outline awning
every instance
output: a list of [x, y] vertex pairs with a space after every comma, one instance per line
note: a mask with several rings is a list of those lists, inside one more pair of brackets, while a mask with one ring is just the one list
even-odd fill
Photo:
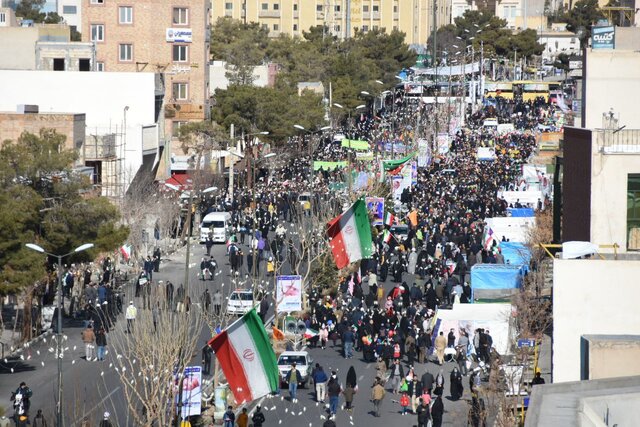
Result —
[[479, 73], [480, 69], [480, 62], [476, 62], [472, 64], [457, 65], [447, 66], [442, 66], [435, 68], [425, 68], [427, 69], [412, 68], [416, 75], [429, 75], [450, 76], [448, 75], [454, 76], [466, 74]]
[[179, 191], [183, 191], [191, 189], [193, 184], [192, 179], [190, 175], [186, 173], [182, 174], [178, 174], [174, 173], [171, 177], [166, 180], [160, 182], [168, 186], [172, 186], [177, 187]]

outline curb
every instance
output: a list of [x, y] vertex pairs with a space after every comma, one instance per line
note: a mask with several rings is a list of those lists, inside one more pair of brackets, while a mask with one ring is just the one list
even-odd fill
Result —
[[35, 344], [39, 343], [39, 342], [53, 334], [53, 329], [48, 329], [38, 336], [29, 341], [22, 344], [21, 346], [13, 348], [13, 349], [5, 358], [9, 357], [13, 357], [18, 355], [28, 348]]

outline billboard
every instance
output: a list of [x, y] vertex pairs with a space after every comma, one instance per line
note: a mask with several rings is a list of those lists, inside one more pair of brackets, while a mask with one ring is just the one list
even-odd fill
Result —
[[592, 49], [615, 49], [615, 26], [604, 26], [602, 27], [593, 27], [592, 30], [592, 38], [591, 36], [592, 46], [591, 44]]
[[166, 28], [166, 41], [173, 43], [192, 43], [192, 30], [189, 28]]
[[302, 279], [300, 275], [282, 275], [277, 277], [276, 284], [277, 291], [276, 295], [277, 301], [277, 313], [289, 313], [303, 310], [302, 309]]
[[201, 389], [202, 381], [202, 368], [199, 366], [193, 366], [191, 367], [185, 367], [184, 374], [182, 381], [181, 411], [182, 419], [185, 419], [190, 416], [201, 415], [201, 405], [202, 393]]

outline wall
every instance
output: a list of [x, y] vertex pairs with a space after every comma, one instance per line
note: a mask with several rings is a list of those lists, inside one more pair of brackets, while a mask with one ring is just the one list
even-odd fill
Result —
[[626, 340], [612, 335], [609, 339], [605, 336], [595, 339], [590, 339], [588, 345], [588, 379], [596, 379], [620, 377], [624, 377], [632, 375], [640, 375], [640, 364], [636, 362], [640, 359], [640, 342], [637, 337]]
[[542, 31], [540, 39], [540, 43], [542, 43], [546, 46], [542, 55], [546, 58], [556, 57], [559, 53], [571, 54], [579, 52], [580, 46], [577, 36], [573, 33], [565, 31], [560, 32], [552, 31]]
[[[227, 89], [229, 82], [226, 76], [227, 70], [225, 61], [213, 61], [209, 67], [210, 95], [213, 96], [216, 89]], [[271, 64], [268, 65], [264, 65], [256, 66], [253, 71], [254, 81], [252, 86], [263, 87], [270, 86], [270, 72]]]
[[[627, 196], [628, 174], [635, 173], [640, 173], [640, 154], [605, 154], [601, 152], [601, 145], [599, 137], [602, 137], [602, 133], [594, 134], [594, 142], [592, 146], [591, 175], [591, 241], [597, 244], [610, 244], [617, 243], [620, 247], [619, 252], [625, 252], [627, 247]], [[625, 130], [619, 131], [618, 136], [625, 136], [629, 131]], [[635, 141], [636, 146], [640, 141]]]
[[39, 105], [40, 113], [55, 112], [67, 112], [72, 111], [86, 114], [87, 136], [94, 133], [103, 134], [117, 131], [122, 132], [125, 105], [129, 107], [126, 116], [126, 125], [125, 172], [128, 179], [132, 178], [142, 162], [142, 126], [154, 124], [155, 98], [155, 75], [151, 73], [105, 73], [34, 71], [16, 71], [0, 70], [0, 111], [15, 111], [17, 104], [30, 104]]
[[[57, 13], [63, 17], [65, 23], [66, 23], [70, 26], [75, 26], [78, 32], [82, 33], [82, 0], [57, 0]], [[75, 7], [77, 13], [73, 14], [64, 14], [64, 6], [70, 6]]]
[[13, 70], [34, 70], [36, 65], [35, 44], [38, 39], [38, 28], [33, 27], [29, 28], [13, 27], [0, 27], [0, 69]]
[[637, 279], [640, 275], [640, 261], [604, 260], [595, 259], [585, 260], [568, 260], [554, 259], [553, 275], [553, 316], [554, 320], [553, 343], [553, 369], [552, 374], [554, 382], [580, 381], [580, 340], [582, 335], [591, 334], [627, 334], [636, 335], [640, 334], [640, 318], [637, 314], [637, 302], [640, 298], [640, 287], [637, 283]]
[[[592, 134], [591, 130], [569, 127], [565, 127], [564, 134], [563, 170], [562, 195], [562, 241], [569, 241], [575, 240], [582, 241], [591, 241], [591, 178]], [[599, 243], [596, 239], [592, 241]]]
[[16, 141], [24, 131], [38, 135], [42, 128], [53, 128], [58, 133], [66, 137], [65, 145], [67, 149], [78, 149], [78, 153], [82, 155], [81, 148], [85, 140], [85, 128], [86, 118], [84, 114], [59, 114], [55, 113], [43, 114], [38, 114], [0, 113], [0, 142], [8, 140]]
[[640, 129], [640, 116], [637, 112], [637, 102], [640, 97], [640, 52], [625, 51], [619, 50], [597, 50], [587, 49], [587, 71], [585, 101], [585, 128], [602, 128], [602, 113], [608, 113], [611, 108], [619, 119], [619, 126], [625, 125], [630, 129]]

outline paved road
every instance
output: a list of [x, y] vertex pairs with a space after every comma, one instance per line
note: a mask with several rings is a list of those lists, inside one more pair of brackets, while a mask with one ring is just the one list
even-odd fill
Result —
[[[104, 362], [88, 362], [84, 360], [84, 347], [80, 335], [83, 328], [82, 322], [65, 319], [63, 330], [66, 337], [64, 344], [65, 353], [62, 359], [65, 425], [74, 425], [85, 416], [97, 423], [104, 411], [109, 411], [119, 426], [128, 426], [133, 425], [126, 416], [126, 406], [119, 379], [113, 365], [114, 354], [108, 353]], [[55, 397], [57, 393], [57, 365], [54, 353], [55, 343], [52, 336], [26, 349], [20, 357], [0, 361], [0, 406], [4, 406], [8, 414], [13, 412], [9, 398], [20, 382], [25, 381], [34, 392], [30, 413], [35, 414], [36, 409], [42, 409], [45, 414], [52, 421], [55, 410]], [[193, 242], [189, 272], [191, 301], [198, 302], [206, 285], [212, 294], [215, 289], [221, 288], [224, 296], [228, 294], [231, 288], [229, 269], [224, 245], [213, 246], [212, 253], [221, 269], [220, 273], [213, 282], [203, 282], [198, 279], [199, 265], [201, 258], [205, 253], [205, 247]], [[159, 273], [154, 273], [154, 281], [171, 281], [177, 287], [184, 282], [185, 247], [163, 260]], [[125, 324], [122, 314], [108, 337], [108, 343], [114, 340], [113, 334], [122, 334]], [[209, 330], [205, 327], [199, 337], [199, 349], [211, 338]], [[133, 294], [133, 287], [128, 285], [124, 302], [128, 302]], [[200, 364], [200, 355], [198, 350], [191, 364]], [[142, 298], [133, 298], [138, 307], [142, 306]]]

